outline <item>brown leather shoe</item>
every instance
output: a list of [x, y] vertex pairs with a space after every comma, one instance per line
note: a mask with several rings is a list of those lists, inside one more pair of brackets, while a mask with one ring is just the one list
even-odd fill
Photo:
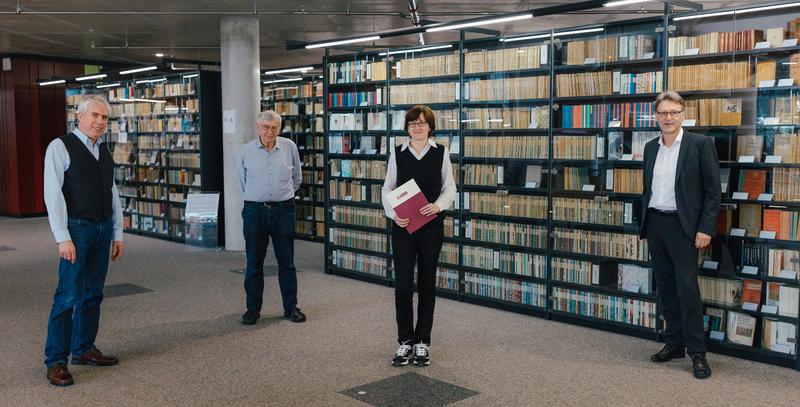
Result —
[[115, 365], [119, 363], [119, 359], [117, 357], [104, 355], [100, 350], [93, 348], [82, 355], [78, 357], [72, 356], [72, 365], [110, 366]]
[[50, 384], [56, 386], [69, 386], [74, 384], [73, 378], [65, 364], [57, 364], [47, 368], [47, 378]]

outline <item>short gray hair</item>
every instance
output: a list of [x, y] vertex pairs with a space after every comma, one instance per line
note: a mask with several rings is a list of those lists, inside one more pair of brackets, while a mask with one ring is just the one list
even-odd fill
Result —
[[104, 104], [110, 116], [111, 112], [111, 107], [104, 95], [98, 94], [88, 94], [83, 96], [80, 102], [79, 102], [77, 110], [81, 113], [87, 113], [90, 105], [97, 104]]
[[278, 113], [273, 110], [267, 110], [259, 113], [257, 117], [257, 123], [260, 123], [270, 121], [277, 120], [281, 123], [281, 117]]

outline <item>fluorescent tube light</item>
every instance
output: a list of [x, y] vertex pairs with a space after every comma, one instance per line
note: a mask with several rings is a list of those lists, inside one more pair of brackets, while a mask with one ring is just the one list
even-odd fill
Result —
[[156, 79], [152, 79], [140, 80], [135, 81], [136, 84], [149, 83], [155, 83], [164, 81], [168, 80], [165, 78], [160, 78]]
[[371, 41], [380, 39], [381, 37], [377, 35], [373, 36], [341, 40], [338, 40], [327, 42], [315, 44], [310, 44], [305, 46], [306, 49], [310, 49], [327, 47], [346, 44], [361, 42]]
[[45, 86], [59, 84], [66, 83], [66, 80], [62, 79], [60, 80], [55, 80], [43, 82], [38, 83], [39, 86]]
[[302, 77], [298, 77], [296, 78], [290, 78], [286, 79], [272, 80], [265, 81], [262, 83], [266, 84], [279, 83], [284, 82], [288, 82], [299, 81], [303, 79]]
[[602, 5], [605, 7], [613, 7], [627, 5], [641, 3], [648, 1], [652, 1], [650, 0], [620, 0], [616, 1], [611, 1]]
[[96, 85], [96, 88], [99, 89], [107, 88], [112, 87], [120, 86], [120, 83], [118, 82], [115, 83], [99, 85]]
[[800, 6], [800, 2], [795, 2], [793, 3], [779, 4], [742, 9], [737, 9], [734, 14], [741, 14], [754, 12], [771, 10], [778, 9], [788, 8]]
[[442, 49], [452, 48], [452, 44], [446, 44], [448, 45], [443, 45], [426, 47], [406, 50], [400, 50], [380, 53], [379, 55], [382, 56], [407, 53], [423, 52], [431, 50]]
[[142, 72], [153, 70], [157, 69], [159, 67], [155, 66], [150, 66], [148, 67], [139, 68], [128, 70], [120, 71], [120, 74], [128, 74]]
[[80, 77], [75, 78], [76, 81], [82, 81], [94, 79], [99, 79], [107, 77], [107, 74], [94, 74], [96, 75], [92, 75]]
[[602, 31], [605, 29], [602, 27], [596, 27], [598, 28], [593, 28], [577, 30], [570, 31], [560, 32], [555, 33], [554, 36], [574, 35], [587, 33], [598, 32]]
[[144, 98], [120, 98], [117, 100], [125, 102], [141, 102], [160, 103], [166, 103], [166, 101], [164, 100], [142, 99]]
[[[554, 33], [554, 37], [569, 35], [573, 35], [603, 31], [605, 29], [602, 27], [596, 27], [598, 28], [593, 28], [577, 30], [560, 32]], [[538, 34], [536, 35], [507, 38], [502, 38], [498, 41], [505, 42], [511, 42], [527, 40], [534, 39], [549, 38], [551, 34]]]
[[200, 76], [198, 75], [200, 74], [194, 73], [195, 74], [190, 74], [182, 76], [183, 79], [187, 79]]
[[686, 16], [676, 17], [675, 16], [674, 21], [679, 21], [686, 20], [703, 18], [720, 16], [729, 15], [734, 15], [736, 11], [730, 10], [728, 11], [724, 11], [709, 13]]
[[529, 40], [534, 39], [549, 38], [551, 34], [540, 34], [536, 35], [524, 36], [519, 37], [507, 38], [502, 38], [498, 40], [501, 42], [511, 42]]
[[263, 72], [262, 75], [266, 75], [282, 73], [295, 72], [303, 72], [311, 70], [313, 70], [313, 67], [302, 67], [300, 68], [293, 68], [283, 69], [268, 71]]
[[504, 22], [533, 18], [533, 14], [529, 13], [504, 17], [493, 18], [468, 22], [457, 24], [452, 24], [450, 25], [446, 24], [433, 26], [429, 28], [426, 28], [426, 32], [434, 32], [450, 30], [454, 30], [462, 28], [494, 24]]

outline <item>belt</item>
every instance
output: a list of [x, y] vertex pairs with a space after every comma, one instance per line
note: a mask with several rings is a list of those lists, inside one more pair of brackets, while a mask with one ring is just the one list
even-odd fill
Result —
[[265, 202], [249, 201], [245, 200], [244, 203], [246, 205], [256, 206], [273, 207], [283, 206], [284, 207], [290, 207], [294, 206], [294, 197], [284, 201], [269, 201]]
[[112, 218], [95, 218], [75, 217], [69, 217], [68, 219], [80, 220], [88, 222], [98, 223], [102, 223]]
[[652, 208], [648, 208], [648, 211], [662, 216], [675, 216], [679, 215], [677, 210], [662, 210], [655, 208], [650, 207]]

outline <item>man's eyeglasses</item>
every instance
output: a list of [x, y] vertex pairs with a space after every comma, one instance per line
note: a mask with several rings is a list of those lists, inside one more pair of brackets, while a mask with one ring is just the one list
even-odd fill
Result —
[[408, 125], [409, 128], [421, 128], [427, 126], [428, 124], [427, 122], [417, 121], [413, 122], [409, 122]]
[[670, 111], [660, 112], [656, 112], [657, 116], [661, 118], [670, 117], [678, 117], [682, 112], [683, 114], [683, 110], [679, 110], [681, 111]]
[[258, 124], [259, 128], [266, 130], [270, 130], [273, 132], [279, 132], [280, 130], [280, 126], [273, 126], [263, 125], [259, 125]]

